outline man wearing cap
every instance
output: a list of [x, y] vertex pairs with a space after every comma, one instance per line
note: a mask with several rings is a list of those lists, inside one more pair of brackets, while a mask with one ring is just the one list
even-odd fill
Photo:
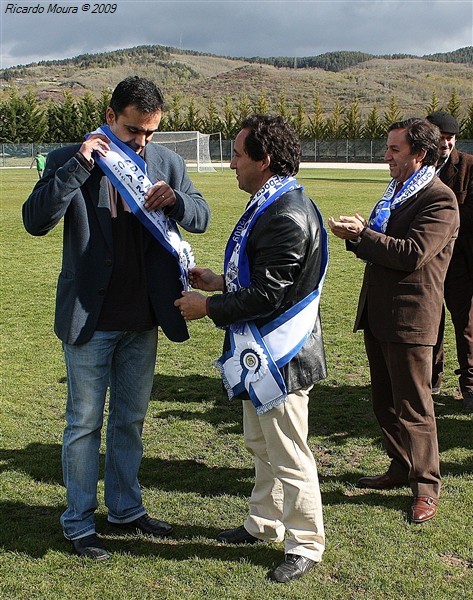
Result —
[[[440, 129], [441, 135], [439, 160], [436, 166], [438, 176], [455, 194], [459, 205], [460, 223], [459, 234], [455, 244], [451, 261], [447, 273], [444, 286], [445, 303], [451, 315], [455, 331], [457, 355], [459, 367], [455, 372], [459, 377], [460, 390], [463, 398], [463, 407], [473, 410], [473, 239], [473, 155], [460, 152], [455, 148], [456, 139], [459, 132], [459, 126], [457, 120], [447, 112], [439, 111], [426, 116], [428, 120]], [[432, 388], [434, 393], [440, 390], [444, 359], [443, 341], [445, 320], [445, 310], [443, 310], [437, 343], [434, 348]]]

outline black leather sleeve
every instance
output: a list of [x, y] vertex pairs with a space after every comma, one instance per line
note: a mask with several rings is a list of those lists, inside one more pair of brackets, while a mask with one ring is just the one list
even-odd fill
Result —
[[[251, 320], [263, 322], [283, 312], [292, 304], [291, 299], [296, 297], [301, 281], [301, 272], [307, 259], [310, 232], [308, 225], [307, 207], [302, 204], [294, 206], [288, 211], [283, 202], [276, 202], [260, 217], [250, 234], [247, 247], [248, 258], [251, 265], [251, 280], [249, 286], [235, 292], [213, 295], [209, 302], [209, 315], [216, 325], [223, 326], [243, 320]], [[305, 290], [301, 290], [303, 298]]]

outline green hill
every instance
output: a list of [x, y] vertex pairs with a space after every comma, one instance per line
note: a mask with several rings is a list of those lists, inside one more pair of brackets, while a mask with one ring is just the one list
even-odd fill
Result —
[[208, 106], [210, 99], [221, 111], [226, 98], [234, 102], [246, 94], [253, 105], [263, 98], [270, 108], [283, 101], [292, 114], [301, 103], [309, 112], [317, 92], [324, 111], [328, 113], [339, 103], [347, 105], [357, 98], [361, 112], [365, 115], [375, 104], [382, 110], [388, 106], [392, 95], [396, 97], [398, 106], [407, 113], [422, 114], [434, 94], [441, 105], [446, 104], [455, 89], [464, 112], [473, 99], [471, 80], [473, 60], [473, 47], [466, 47], [452, 52], [419, 57], [410, 55], [377, 56], [359, 52], [332, 52], [313, 57], [233, 58], [180, 50], [172, 47], [152, 45], [95, 54], [87, 54], [68, 59], [39, 62], [0, 70], [0, 93], [5, 98], [15, 87], [21, 95], [31, 90], [42, 102], [49, 98], [61, 100], [65, 90], [70, 90], [75, 97], [82, 96], [87, 89], [98, 96], [104, 88], [112, 89], [118, 81], [129, 75], [136, 74], [152, 78], [162, 87], [168, 101], [179, 96], [184, 107], [192, 98], [198, 110]]

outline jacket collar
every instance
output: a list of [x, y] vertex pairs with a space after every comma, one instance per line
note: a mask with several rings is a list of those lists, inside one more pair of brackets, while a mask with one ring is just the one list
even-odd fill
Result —
[[149, 179], [153, 182], [163, 179], [163, 175], [160, 172], [161, 164], [163, 160], [162, 156], [158, 153], [157, 149], [157, 145], [153, 143], [148, 143], [145, 148], [144, 152], [143, 157], [147, 165]]
[[446, 163], [440, 171], [439, 175], [442, 181], [448, 186], [450, 182], [455, 177], [458, 171], [458, 167], [457, 166], [460, 160], [460, 156], [458, 151], [454, 148], [451, 153]]
[[[460, 159], [459, 153], [457, 149], [455, 148], [453, 148], [452, 152], [451, 152], [449, 157], [447, 163], [450, 162], [451, 164], [456, 166], [458, 163]], [[448, 165], [449, 164], [445, 165], [448, 166]]]

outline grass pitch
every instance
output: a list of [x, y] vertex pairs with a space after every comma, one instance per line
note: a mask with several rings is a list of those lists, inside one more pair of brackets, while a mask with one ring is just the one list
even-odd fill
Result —
[[[361, 336], [351, 332], [364, 265], [344, 250], [343, 243], [330, 235], [331, 259], [321, 306], [329, 370], [328, 378], [313, 388], [310, 418], [310, 441], [319, 469], [326, 527], [327, 546], [323, 562], [303, 579], [286, 586], [267, 581], [266, 573], [282, 559], [282, 546], [267, 544], [231, 547], [217, 545], [213, 538], [220, 529], [242, 524], [253, 479], [252, 462], [243, 445], [240, 404], [222, 398], [219, 377], [211, 362], [220, 354], [222, 334], [208, 319], [190, 324], [191, 340], [183, 344], [171, 344], [161, 334], [154, 390], [144, 432], [145, 452], [140, 476], [146, 507], [152, 515], [172, 522], [176, 533], [168, 540], [120, 535], [107, 526], [101, 483], [96, 527], [114, 556], [107, 563], [96, 564], [72, 555], [58, 523], [66, 495], [62, 483], [60, 458], [66, 388], [61, 347], [52, 330], [56, 278], [60, 268], [61, 227], [42, 238], [32, 238], [22, 229], [21, 205], [35, 183], [35, 170], [1, 170], [1, 343], [2, 375], [0, 425], [0, 597], [7, 599], [193, 599], [314, 598], [321, 599], [431, 599], [473, 598], [473, 429], [471, 415], [462, 410], [456, 389], [454, 344], [450, 323], [447, 328], [446, 350], [448, 365], [443, 392], [436, 403], [444, 485], [437, 518], [421, 527], [408, 523], [411, 494], [405, 489], [377, 493], [354, 488], [359, 475], [379, 473], [388, 465], [369, 400], [369, 376]], [[387, 173], [378, 171], [302, 170], [298, 179], [318, 204], [325, 218], [358, 211], [366, 216], [386, 185]], [[192, 178], [212, 206], [212, 224], [206, 235], [185, 235], [192, 245], [199, 265], [221, 270], [225, 242], [248, 197], [238, 190], [233, 172], [211, 174], [192, 174]]]

